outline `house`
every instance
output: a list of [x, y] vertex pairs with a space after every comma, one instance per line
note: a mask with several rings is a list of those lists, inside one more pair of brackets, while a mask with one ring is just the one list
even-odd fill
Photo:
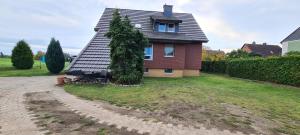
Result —
[[276, 45], [269, 45], [266, 43], [261, 44], [257, 44], [254, 42], [251, 44], [247, 44], [247, 43], [243, 45], [241, 49], [246, 52], [262, 56], [262, 57], [277, 56], [281, 56], [281, 54], [282, 50], [280, 46]]
[[[150, 43], [144, 50], [145, 54], [144, 59], [144, 76], [159, 77], [172, 77], [193, 76], [197, 76], [200, 74], [199, 70], [201, 67], [201, 62], [202, 44], [209, 41], [197, 23], [192, 14], [188, 13], [174, 13], [172, 10], [173, 5], [163, 5], [163, 12], [155, 11], [136, 10], [128, 9], [119, 9], [121, 16], [128, 16], [133, 26], [138, 29], [148, 38]], [[110, 48], [108, 47], [110, 40], [103, 35], [109, 30], [109, 24], [112, 19], [112, 15], [115, 9], [113, 8], [106, 8], [103, 13], [97, 25], [94, 29], [96, 34], [78, 56], [71, 64], [68, 71], [76, 71], [91, 72], [95, 73], [104, 70], [108, 70], [108, 66], [110, 62]]]
[[294, 51], [300, 51], [300, 27], [297, 29], [287, 37], [283, 40], [281, 41], [282, 47], [282, 55], [286, 54], [287, 52]]

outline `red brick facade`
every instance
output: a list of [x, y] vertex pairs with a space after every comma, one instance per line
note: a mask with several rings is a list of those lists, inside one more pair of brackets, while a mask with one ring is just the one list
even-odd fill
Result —
[[153, 60], [145, 60], [144, 64], [146, 68], [155, 69], [163, 69], [167, 68], [176, 69], [189, 69], [198, 70], [202, 67], [201, 66], [202, 43], [194, 44], [174, 44], [173, 43], [175, 52], [174, 57], [164, 57], [164, 51], [165, 43], [153, 43]]

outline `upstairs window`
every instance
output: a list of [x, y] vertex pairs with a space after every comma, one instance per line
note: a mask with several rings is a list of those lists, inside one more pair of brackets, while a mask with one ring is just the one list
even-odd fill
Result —
[[160, 32], [166, 32], [166, 24], [164, 23], [159, 23], [158, 30]]
[[173, 23], [168, 23], [170, 24], [166, 23], [159, 23], [157, 24], [158, 26], [158, 32], [175, 32], [175, 24]]
[[174, 45], [168, 44], [169, 45], [165, 45], [164, 52], [164, 57], [174, 57]]
[[153, 58], [153, 45], [147, 45], [144, 49], [144, 60], [152, 60]]
[[167, 32], [175, 32], [175, 24], [168, 24], [168, 28]]

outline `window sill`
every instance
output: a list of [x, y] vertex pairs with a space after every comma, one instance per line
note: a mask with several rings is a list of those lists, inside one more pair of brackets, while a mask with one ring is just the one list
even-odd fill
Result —
[[163, 57], [169, 58], [173, 58], [175, 56], [165, 56]]

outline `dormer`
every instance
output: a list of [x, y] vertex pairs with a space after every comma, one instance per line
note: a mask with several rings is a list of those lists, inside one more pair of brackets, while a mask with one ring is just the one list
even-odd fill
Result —
[[162, 14], [161, 15], [151, 16], [151, 18], [153, 25], [153, 31], [156, 32], [164, 32], [175, 33], [179, 31], [179, 23], [182, 23], [182, 20], [180, 20], [177, 18], [173, 16], [173, 12], [172, 10], [173, 6], [171, 5], [164, 5], [163, 8], [164, 10]]

